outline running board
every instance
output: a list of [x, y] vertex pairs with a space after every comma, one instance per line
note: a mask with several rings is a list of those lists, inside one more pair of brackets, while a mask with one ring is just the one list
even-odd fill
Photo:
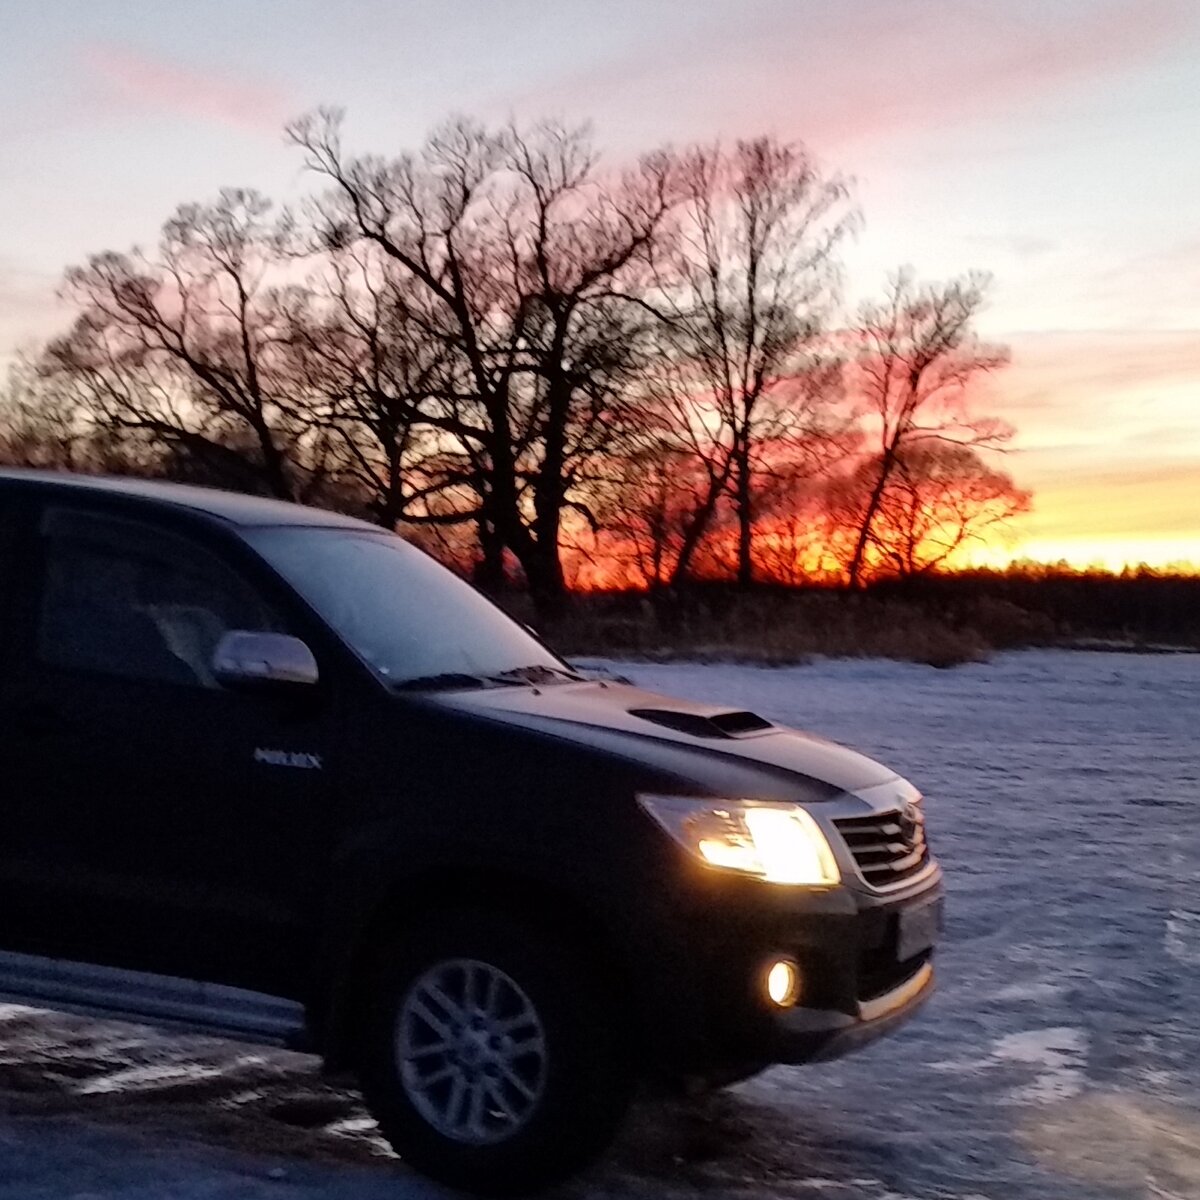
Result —
[[298, 1003], [232, 987], [96, 965], [0, 951], [0, 1002], [59, 1011], [92, 1018], [119, 1020], [161, 1026], [175, 1031], [215, 1036], [298, 1049], [305, 1049], [304, 1008]]

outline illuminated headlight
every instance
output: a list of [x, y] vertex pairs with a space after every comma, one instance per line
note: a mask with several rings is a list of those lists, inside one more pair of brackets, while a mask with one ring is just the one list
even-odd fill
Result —
[[640, 805], [687, 850], [709, 866], [744, 873], [773, 883], [818, 887], [836, 886], [841, 875], [827, 840], [815, 820], [802, 808], [793, 804], [743, 800], [713, 800], [674, 796], [640, 795]]

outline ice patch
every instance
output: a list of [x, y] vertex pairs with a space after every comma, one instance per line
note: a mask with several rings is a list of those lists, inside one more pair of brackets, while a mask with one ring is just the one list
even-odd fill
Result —
[[1087, 1039], [1083, 1031], [1069, 1027], [1054, 1027], [1045, 1029], [1024, 1031], [1002, 1037], [993, 1047], [992, 1056], [1001, 1062], [1015, 1063], [1042, 1068], [1034, 1080], [1011, 1093], [1011, 1098], [1018, 1103], [1048, 1103], [1076, 1096], [1083, 1090], [1086, 1077]]
[[1015, 1064], [1039, 1069], [1033, 1080], [1009, 1092], [1009, 1102], [1024, 1104], [1050, 1103], [1078, 1095], [1083, 1089], [1086, 1080], [1087, 1038], [1083, 1031], [1068, 1026], [1018, 1032], [1000, 1037], [985, 1057], [963, 1057], [929, 1064], [932, 1070], [962, 1076], [985, 1073], [990, 1070]]
[[929, 1069], [936, 1071], [959, 1075], [967, 1075], [981, 1073], [994, 1065], [994, 1060], [986, 1057], [976, 1057], [937, 1061], [929, 1063]]
[[20, 1005], [3, 1002], [0, 1006], [0, 1022], [25, 1018], [45, 1011], [32, 1008], [27, 1005]]
[[220, 1077], [226, 1073], [224, 1068], [185, 1062], [134, 1067], [112, 1073], [87, 1081], [76, 1089], [78, 1095], [92, 1095], [131, 1091], [142, 1091], [156, 1088]]
[[1045, 982], [1032, 982], [1011, 984], [999, 990], [996, 994], [996, 999], [1003, 1001], [1041, 1001], [1057, 999], [1061, 993], [1062, 989], [1061, 985]]
[[[928, 1195], [916, 1196], [908, 1192], [902, 1193], [888, 1190], [879, 1195], [878, 1200], [928, 1200]], [[990, 1198], [980, 1193], [972, 1192], [961, 1195], [957, 1200], [988, 1200]]]
[[1200, 966], [1200, 913], [1180, 910], [1173, 910], [1168, 916], [1165, 923], [1164, 947], [1168, 955], [1180, 962], [1190, 966]]
[[1159, 1200], [1193, 1200], [1200, 1195], [1200, 1127], [1194, 1109], [1155, 1097], [1122, 1092], [1096, 1091], [1047, 1113], [1032, 1115], [1020, 1135], [1041, 1160], [1073, 1178], [1102, 1183], [1105, 1195], [1137, 1196]]
[[343, 1135], [349, 1134], [356, 1135], [369, 1132], [375, 1129], [377, 1125], [376, 1121], [370, 1117], [351, 1117], [334, 1122], [326, 1127], [327, 1133]]

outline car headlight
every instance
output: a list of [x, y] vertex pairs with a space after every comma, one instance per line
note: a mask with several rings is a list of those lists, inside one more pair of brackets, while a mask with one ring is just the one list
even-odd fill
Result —
[[678, 842], [707, 865], [751, 875], [772, 883], [822, 887], [837, 885], [841, 875], [825, 834], [807, 811], [795, 804], [745, 800], [717, 800], [645, 794], [638, 796], [639, 804]]

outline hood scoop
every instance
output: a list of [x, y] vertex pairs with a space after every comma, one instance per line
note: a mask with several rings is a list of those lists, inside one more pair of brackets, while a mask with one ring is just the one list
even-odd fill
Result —
[[772, 723], [754, 713], [743, 711], [728, 711], [705, 715], [695, 712], [661, 708], [638, 708], [628, 710], [630, 715], [660, 726], [693, 736], [709, 738], [735, 738], [763, 732], [774, 728]]

